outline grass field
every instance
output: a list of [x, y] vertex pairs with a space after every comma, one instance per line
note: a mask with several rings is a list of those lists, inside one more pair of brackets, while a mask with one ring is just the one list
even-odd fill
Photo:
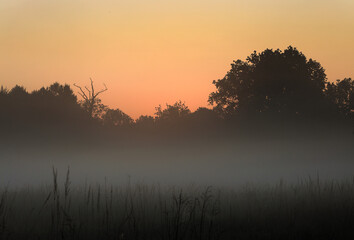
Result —
[[108, 183], [101, 185], [88, 185], [77, 187], [71, 185], [69, 170], [63, 183], [59, 183], [57, 171], [53, 168], [53, 181], [49, 186], [17, 189], [2, 188], [0, 194], [0, 239], [137, 239], [159, 239], [163, 240], [204, 239], [354, 239], [354, 178], [339, 182], [308, 178], [291, 185], [281, 181], [275, 185], [248, 185], [234, 190], [192, 186], [184, 187], [161, 187], [157, 185], [132, 184], [128, 183], [123, 186], [113, 186]]

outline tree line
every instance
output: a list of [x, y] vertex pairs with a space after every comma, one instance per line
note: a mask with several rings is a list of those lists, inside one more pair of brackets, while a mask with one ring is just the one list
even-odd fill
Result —
[[353, 120], [354, 104], [354, 81], [350, 78], [329, 82], [324, 69], [319, 62], [308, 58], [296, 48], [290, 46], [283, 51], [278, 49], [267, 49], [260, 53], [254, 52], [244, 60], [236, 60], [231, 64], [231, 68], [222, 79], [213, 80], [216, 90], [209, 95], [208, 102], [212, 108], [200, 108], [193, 112], [189, 108], [184, 102], [180, 101], [170, 105], [156, 107], [156, 113], [152, 116], [143, 115], [135, 120], [119, 109], [112, 109], [103, 104], [99, 96], [109, 89], [106, 88], [97, 91], [91, 78], [90, 87], [82, 87], [75, 84], [72, 87], [66, 84], [57, 83], [29, 92], [23, 87], [17, 85], [10, 90], [2, 86], [0, 90], [0, 123], [3, 128], [9, 128], [55, 126], [66, 126], [75, 128], [77, 126], [97, 126], [109, 128], [129, 128], [146, 129], [158, 127], [168, 127], [190, 123], [194, 126], [216, 124], [229, 120], [253, 116], [261, 119], [266, 116], [271, 116], [275, 118], [319, 118], [323, 119], [336, 117]]

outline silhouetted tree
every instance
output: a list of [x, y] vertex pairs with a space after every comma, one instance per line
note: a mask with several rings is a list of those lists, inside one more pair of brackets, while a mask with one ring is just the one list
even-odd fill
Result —
[[65, 84], [66, 85], [62, 85], [56, 82], [48, 87], [47, 90], [51, 95], [56, 97], [60, 97], [64, 100], [68, 102], [73, 102], [71, 103], [77, 102], [77, 98], [74, 94], [72, 89], [71, 89], [69, 85]]
[[31, 103], [30, 95], [24, 87], [17, 85], [11, 89], [6, 95], [4, 91], [4, 98], [1, 103], [2, 121], [6, 122], [10, 125], [22, 125], [31, 119], [31, 109], [33, 105]]
[[8, 94], [8, 89], [6, 87], [2, 86], [0, 88], [0, 95], [4, 95]]
[[108, 109], [104, 114], [102, 118], [104, 126], [117, 126], [124, 127], [131, 126], [133, 123], [134, 122], [132, 118], [131, 117], [120, 110], [118, 109]]
[[166, 108], [164, 109], [162, 109], [161, 105], [160, 105], [154, 109], [156, 109], [156, 114], [155, 112], [156, 118], [156, 120], [160, 121], [173, 120], [179, 120], [184, 118], [188, 116], [191, 112], [188, 107], [189, 106], [186, 106], [184, 102], [178, 101], [172, 105], [166, 104]]
[[51, 125], [71, 126], [85, 123], [88, 119], [86, 114], [77, 102], [77, 99], [69, 85], [62, 85], [58, 83], [55, 83], [50, 86], [28, 93], [24, 87], [16, 86], [9, 91], [2, 88], [0, 95], [0, 109], [1, 113], [0, 120], [4, 126], [12, 126], [16, 128], [22, 127], [30, 129], [41, 128]]
[[19, 86], [17, 85], [11, 89], [9, 93], [9, 96], [12, 97], [19, 98], [28, 97], [29, 95], [29, 94], [26, 89], [22, 86]]
[[135, 124], [137, 127], [146, 128], [151, 128], [155, 125], [155, 121], [154, 117], [145, 115], [141, 115], [137, 120], [136, 118]]
[[219, 117], [217, 113], [214, 110], [203, 107], [199, 107], [196, 111], [191, 114], [192, 119], [193, 119], [199, 122], [205, 123], [212, 122], [218, 119], [219, 119]]
[[75, 84], [73, 85], [76, 87], [81, 91], [78, 92], [82, 99], [82, 104], [83, 108], [87, 111], [88, 115], [92, 118], [96, 118], [101, 117], [104, 112], [106, 107], [102, 104], [100, 98], [99, 100], [98, 95], [108, 90], [105, 84], [104, 85], [105, 89], [103, 89], [97, 92], [95, 91], [93, 83], [93, 81], [90, 77], [91, 86], [90, 90], [89, 88], [85, 86], [84, 89], [81, 87]]
[[42, 87], [42, 88], [31, 93], [31, 96], [33, 104], [33, 109], [36, 113], [37, 119], [41, 118], [41, 121], [47, 121], [61, 123], [59, 122], [69, 125], [87, 120], [83, 110], [77, 102], [77, 98], [74, 93], [68, 84], [62, 85], [56, 82], [46, 88]]
[[349, 115], [353, 113], [354, 109], [354, 81], [350, 78], [346, 78], [342, 80], [337, 80], [336, 83], [328, 83], [327, 87], [326, 88], [326, 94], [332, 103], [334, 103], [340, 113], [345, 115]]
[[239, 112], [253, 112], [257, 113], [261, 112], [291, 114], [311, 114], [325, 111], [323, 103], [325, 86], [327, 82], [325, 71], [319, 63], [311, 59], [307, 60], [304, 54], [293, 47], [289, 46], [285, 51], [268, 49], [260, 53], [255, 52], [246, 58], [246, 61], [239, 60], [235, 61], [231, 64], [231, 69], [224, 78], [218, 80], [213, 82], [217, 90], [209, 95], [209, 103], [215, 105], [216, 110], [220, 111], [225, 114], [233, 114]]

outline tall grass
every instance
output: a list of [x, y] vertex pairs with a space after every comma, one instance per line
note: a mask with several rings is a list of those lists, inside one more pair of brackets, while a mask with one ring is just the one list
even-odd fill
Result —
[[211, 187], [162, 187], [158, 185], [131, 184], [130, 182], [123, 186], [114, 186], [107, 183], [94, 185], [87, 184], [81, 187], [72, 187], [70, 180], [70, 168], [67, 172], [64, 183], [59, 185], [57, 170], [53, 168], [53, 184], [39, 188], [25, 188], [18, 190], [12, 190], [5, 188], [0, 191], [0, 239], [141, 239], [182, 240], [194, 239], [198, 240], [231, 239], [354, 239], [354, 179], [339, 182], [308, 178], [293, 184], [286, 184], [283, 180], [273, 186], [246, 186], [237, 190], [216, 189]]

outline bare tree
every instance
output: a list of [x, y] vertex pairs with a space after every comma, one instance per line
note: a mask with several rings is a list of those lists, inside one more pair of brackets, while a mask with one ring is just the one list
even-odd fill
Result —
[[96, 106], [100, 105], [100, 99], [96, 97], [98, 97], [98, 95], [108, 90], [108, 89], [105, 84], [103, 84], [105, 88], [97, 92], [95, 92], [95, 91], [92, 78], [90, 78], [91, 85], [91, 89], [85, 86], [84, 89], [74, 83], [74, 86], [78, 88], [80, 91], [78, 92], [79, 94], [83, 99], [83, 105], [86, 109], [90, 117], [93, 117], [93, 114]]

